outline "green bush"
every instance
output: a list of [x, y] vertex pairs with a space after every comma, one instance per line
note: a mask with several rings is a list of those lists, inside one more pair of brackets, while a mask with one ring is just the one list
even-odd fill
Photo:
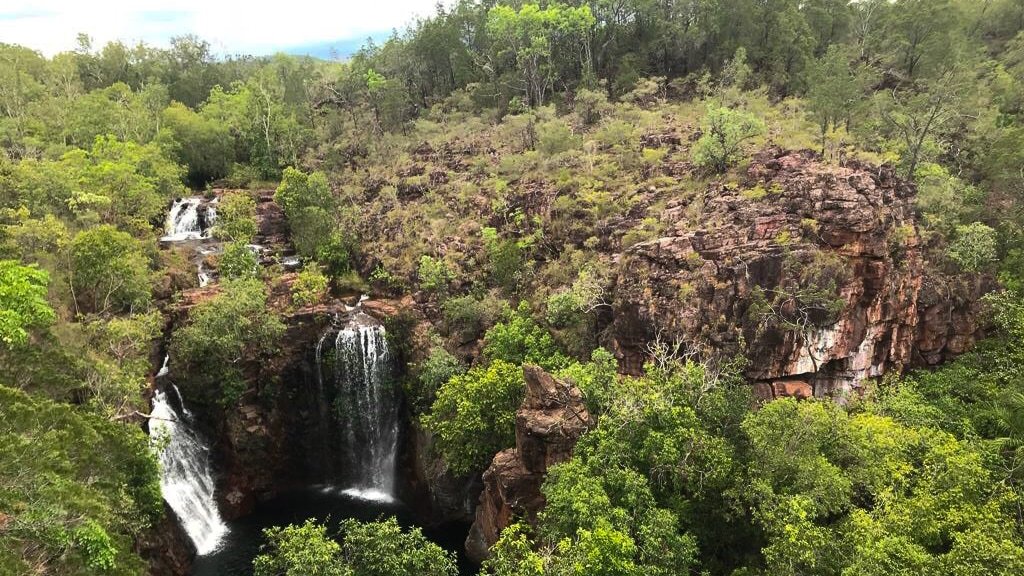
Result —
[[956, 237], [949, 246], [947, 252], [948, 256], [964, 270], [970, 272], [978, 272], [992, 265], [997, 259], [998, 239], [997, 232], [992, 228], [980, 222], [975, 222], [969, 225], [956, 227]]
[[244, 361], [256, 358], [275, 349], [284, 330], [283, 322], [267, 307], [267, 292], [262, 282], [250, 278], [221, 282], [222, 292], [215, 297], [197, 304], [190, 312], [188, 323], [176, 329], [171, 338], [171, 357], [182, 365], [182, 381], [189, 397], [204, 402], [218, 402], [226, 406], [235, 405], [248, 384], [243, 372]]
[[425, 255], [420, 258], [417, 274], [420, 288], [426, 291], [434, 293], [444, 293], [447, 289], [447, 285], [454, 277], [446, 263], [442, 260], [435, 259], [429, 255]]
[[539, 125], [537, 132], [538, 136], [537, 151], [546, 156], [553, 156], [571, 150], [579, 149], [582, 144], [582, 139], [573, 133], [570, 127], [563, 120], [553, 120]]
[[497, 359], [486, 366], [474, 368], [464, 374], [454, 376], [439, 389], [430, 414], [423, 416], [422, 422], [435, 436], [438, 450], [455, 474], [465, 474], [483, 470], [498, 451], [514, 445], [515, 413], [524, 398], [525, 388], [521, 367]]
[[218, 259], [218, 267], [221, 277], [225, 279], [255, 278], [258, 274], [259, 268], [259, 261], [253, 250], [246, 243], [238, 241], [225, 244], [223, 252]]
[[292, 302], [299, 307], [309, 306], [321, 302], [326, 295], [328, 290], [329, 280], [315, 263], [307, 263], [298, 274], [291, 288]]
[[221, 197], [216, 206], [217, 218], [213, 230], [213, 235], [219, 239], [239, 242], [247, 244], [252, 242], [257, 232], [256, 213], [256, 204], [252, 196], [244, 192], [232, 192]]
[[523, 301], [516, 310], [507, 312], [504, 320], [487, 331], [484, 338], [484, 353], [488, 358], [518, 365], [526, 363], [539, 365], [549, 370], [556, 370], [569, 364], [569, 360], [557, 347], [550, 333], [533, 320], [530, 314], [528, 305]]
[[742, 159], [744, 154], [743, 143], [761, 134], [766, 130], [763, 122], [749, 113], [711, 104], [702, 123], [702, 135], [693, 147], [692, 160], [697, 166], [721, 173]]

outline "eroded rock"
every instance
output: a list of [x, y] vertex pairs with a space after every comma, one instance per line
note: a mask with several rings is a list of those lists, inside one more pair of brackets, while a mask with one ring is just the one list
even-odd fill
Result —
[[502, 530], [518, 518], [533, 522], [538, 512], [543, 508], [544, 500], [540, 490], [549, 467], [571, 458], [573, 448], [581, 435], [593, 425], [593, 419], [585, 407], [581, 391], [574, 386], [557, 379], [535, 366], [523, 366], [527, 395], [516, 415], [516, 447], [499, 452], [483, 475], [484, 487], [466, 544], [467, 553], [474, 560], [481, 561], [487, 557], [489, 548], [496, 542]]

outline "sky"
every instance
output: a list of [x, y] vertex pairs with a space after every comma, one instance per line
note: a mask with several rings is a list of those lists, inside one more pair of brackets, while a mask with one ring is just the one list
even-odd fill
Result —
[[279, 51], [327, 56], [333, 46], [345, 56], [369, 37], [385, 39], [394, 28], [402, 29], [417, 17], [431, 15], [438, 0], [273, 0], [247, 0], [241, 1], [201, 0], [0, 0], [0, 42], [25, 45], [49, 55], [75, 48], [77, 35], [83, 32], [93, 37], [93, 47], [100, 47], [111, 39], [133, 44], [140, 40], [155, 46], [166, 46], [170, 37], [192, 33], [210, 42], [217, 53], [263, 55]]

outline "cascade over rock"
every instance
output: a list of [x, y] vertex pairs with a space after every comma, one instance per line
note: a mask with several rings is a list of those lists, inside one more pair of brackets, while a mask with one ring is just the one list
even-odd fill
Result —
[[[639, 373], [652, 340], [676, 341], [723, 356], [743, 352], [751, 361], [746, 374], [762, 396], [840, 396], [859, 386], [863, 380], [918, 363], [936, 363], [971, 347], [983, 328], [974, 320], [979, 296], [992, 287], [984, 281], [966, 283], [926, 268], [914, 213], [915, 187], [897, 178], [892, 169], [851, 163], [841, 166], [826, 165], [813, 153], [771, 149], [754, 158], [744, 187], [721, 185], [707, 192], [700, 226], [689, 226], [684, 216], [689, 206], [681, 202], [667, 206], [666, 218], [677, 222], [664, 237], [635, 245], [621, 254], [614, 291], [611, 345], [626, 373]], [[821, 309], [801, 309], [800, 300], [786, 296], [835, 278], [836, 292], [828, 296], [842, 303], [833, 317]], [[941, 285], [959, 297], [935, 297], [936, 286]], [[764, 322], [772, 314], [787, 322]]]
[[518, 516], [532, 522], [545, 503], [540, 490], [549, 467], [571, 458], [573, 449], [580, 436], [593, 425], [593, 420], [584, 403], [582, 392], [576, 387], [555, 378], [538, 367], [528, 365], [523, 368], [526, 385], [526, 398], [516, 414], [516, 447], [499, 452], [483, 475], [484, 487], [476, 511], [475, 519], [466, 542], [467, 553], [475, 560], [481, 561], [487, 557], [489, 548], [497, 541], [501, 531]]
[[209, 460], [209, 449], [190, 424], [191, 416], [182, 404], [180, 412], [173, 407], [165, 392], [157, 389], [152, 401], [152, 411], [149, 423], [150, 434], [156, 444], [166, 443], [159, 455], [161, 470], [161, 490], [165, 499], [194, 545], [198, 555], [206, 554], [215, 551], [228, 530], [220, 514], [214, 494], [216, 489]]

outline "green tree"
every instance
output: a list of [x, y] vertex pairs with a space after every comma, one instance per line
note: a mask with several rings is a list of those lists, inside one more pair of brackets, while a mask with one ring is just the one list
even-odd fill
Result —
[[702, 124], [702, 135], [693, 147], [692, 156], [695, 165], [720, 173], [725, 171], [743, 158], [743, 143], [765, 132], [763, 122], [748, 113], [710, 104]]
[[234, 241], [225, 245], [223, 251], [218, 260], [218, 269], [222, 277], [226, 279], [252, 279], [257, 277], [259, 272], [259, 261], [253, 248], [241, 241]]
[[207, 402], [218, 401], [228, 406], [235, 403], [248, 386], [243, 372], [245, 360], [256, 358], [273, 350], [284, 330], [282, 322], [267, 306], [267, 292], [261, 281], [248, 279], [239, 279], [222, 282], [222, 292], [215, 297], [197, 305], [190, 311], [188, 323], [173, 332], [171, 343], [171, 356], [181, 364], [188, 378], [184, 383], [191, 397]]
[[831, 46], [823, 56], [810, 65], [807, 74], [808, 91], [806, 96], [807, 100], [808, 112], [818, 126], [822, 153], [825, 153], [826, 141], [829, 129], [834, 129], [844, 124], [849, 125], [856, 109], [865, 99], [864, 91], [868, 83], [868, 78], [865, 70], [851, 66], [849, 54], [837, 46]]
[[212, 181], [228, 175], [234, 158], [232, 141], [228, 126], [209, 117], [198, 113], [178, 102], [173, 102], [162, 112], [162, 121], [170, 140], [174, 143], [173, 147], [177, 161], [188, 168], [187, 179], [193, 187], [200, 187]]
[[327, 294], [329, 285], [329, 280], [322, 272], [319, 266], [314, 263], [307, 263], [298, 274], [291, 288], [292, 298], [294, 304], [299, 307], [314, 305], [322, 301]]
[[132, 236], [109, 225], [103, 225], [96, 228], [79, 232], [72, 240], [68, 250], [69, 282], [77, 309], [83, 312], [103, 313], [144, 309], [150, 303], [151, 289], [149, 265], [138, 242]]
[[979, 272], [997, 261], [998, 236], [994, 229], [980, 222], [975, 222], [964, 226], [956, 226], [956, 237], [950, 245], [947, 251], [948, 256], [964, 270], [970, 272]]
[[527, 363], [539, 365], [549, 370], [556, 370], [564, 367], [569, 363], [568, 359], [557, 347], [550, 333], [531, 318], [528, 306], [524, 300], [517, 309], [507, 311], [504, 321], [500, 322], [487, 331], [484, 337], [484, 353], [488, 358], [516, 365]]
[[12, 260], [0, 260], [0, 342], [9, 347], [25, 344], [28, 340], [30, 330], [44, 328], [54, 322], [56, 315], [46, 299], [50, 275], [34, 266], [23, 266]]
[[515, 444], [514, 431], [515, 413], [524, 398], [525, 388], [521, 367], [496, 359], [485, 367], [475, 367], [464, 374], [454, 376], [441, 387], [428, 415], [423, 416], [422, 422], [436, 437], [438, 451], [456, 474], [464, 474], [484, 469], [496, 452]]
[[369, 576], [455, 576], [457, 572], [454, 554], [429, 541], [417, 527], [407, 531], [401, 528], [393, 516], [385, 520], [373, 522], [362, 522], [352, 519], [343, 520], [341, 527], [343, 558], [354, 574]]
[[263, 535], [267, 542], [253, 562], [255, 576], [355, 576], [352, 568], [345, 563], [340, 545], [328, 536], [326, 526], [317, 523], [312, 519], [308, 519], [301, 525], [291, 525], [284, 527], [271, 527], [263, 530]]
[[213, 231], [213, 235], [220, 239], [238, 242], [245, 244], [251, 243], [257, 232], [256, 215], [256, 204], [252, 196], [244, 192], [233, 192], [221, 196], [219, 201], [216, 205], [217, 217]]

